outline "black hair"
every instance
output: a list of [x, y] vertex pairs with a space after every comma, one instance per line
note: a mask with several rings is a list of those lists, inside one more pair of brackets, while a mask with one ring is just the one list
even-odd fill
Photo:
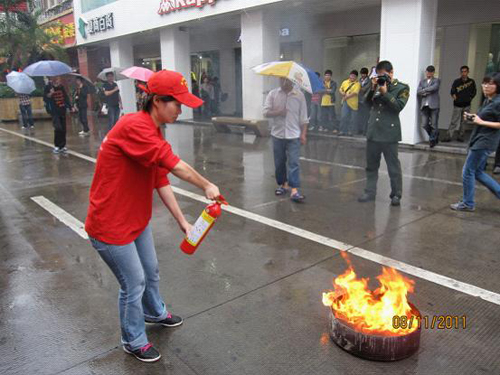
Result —
[[426, 69], [426, 71], [431, 73], [435, 72], [435, 67], [433, 65], [429, 65]]
[[148, 95], [143, 105], [143, 106], [142, 110], [146, 112], [151, 113], [153, 106], [154, 98], [157, 97], [163, 102], [169, 102], [177, 100], [174, 97], [170, 96], [162, 96], [155, 94], [148, 94]]
[[382, 70], [389, 72], [393, 71], [393, 67], [392, 63], [387, 60], [382, 60], [384, 61], [381, 61], [377, 64], [376, 69], [377, 71]]
[[359, 75], [358, 71], [356, 70], [352, 70], [350, 73], [350, 75], [353, 74], [357, 76]]
[[482, 84], [494, 82], [493, 83], [495, 84], [496, 88], [496, 94], [500, 94], [500, 73], [490, 73], [492, 74], [487, 74], [483, 79]]
[[363, 74], [368, 74], [369, 72], [367, 68], [366, 67], [362, 67], [364, 68], [361, 68], [360, 73]]
[[333, 75], [332, 71], [328, 69], [328, 70], [325, 71], [324, 75], [330, 74], [328, 75]]
[[469, 67], [467, 65], [463, 65], [462, 67], [461, 65], [460, 71], [464, 70], [462, 69], [467, 69], [468, 73], [470, 71]]
[[110, 75], [112, 75], [114, 78], [114, 73], [112, 72], [108, 72], [104, 75], [107, 77]]

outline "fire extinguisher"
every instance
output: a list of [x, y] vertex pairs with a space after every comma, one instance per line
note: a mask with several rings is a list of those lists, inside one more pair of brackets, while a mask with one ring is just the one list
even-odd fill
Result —
[[216, 202], [211, 204], [206, 207], [195, 223], [190, 233], [188, 233], [180, 245], [180, 249], [185, 253], [190, 255], [195, 252], [210, 230], [222, 212], [221, 205], [229, 205], [221, 194]]

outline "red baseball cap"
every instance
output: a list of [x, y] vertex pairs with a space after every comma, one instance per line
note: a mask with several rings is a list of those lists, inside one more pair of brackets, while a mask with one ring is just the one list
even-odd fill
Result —
[[189, 107], [194, 108], [200, 107], [205, 102], [189, 92], [188, 83], [182, 74], [174, 71], [162, 70], [161, 71], [154, 73], [149, 79], [147, 83], [147, 87], [142, 86], [141, 88], [149, 94], [155, 94], [161, 96], [171, 96], [181, 103]]

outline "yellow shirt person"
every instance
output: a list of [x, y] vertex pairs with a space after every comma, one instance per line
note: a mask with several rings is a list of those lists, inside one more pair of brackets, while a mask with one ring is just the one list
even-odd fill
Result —
[[[332, 95], [328, 93], [324, 94], [323, 93], [321, 105], [322, 107], [329, 106], [333, 106], [334, 104], [332, 101]], [[331, 90], [333, 85], [333, 81], [324, 81], [324, 85], [326, 90]], [[333, 90], [335, 90], [335, 87], [333, 87]]]
[[357, 75], [351, 73], [349, 79], [346, 79], [342, 84], [339, 90], [343, 97], [348, 96], [346, 100], [347, 105], [353, 110], [358, 111], [358, 94], [361, 88], [359, 81], [357, 79]]

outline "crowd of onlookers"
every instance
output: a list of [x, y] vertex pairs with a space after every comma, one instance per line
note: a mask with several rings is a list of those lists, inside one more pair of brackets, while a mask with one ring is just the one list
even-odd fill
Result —
[[227, 100], [228, 94], [222, 92], [221, 85], [218, 77], [211, 77], [205, 73], [203, 73], [199, 83], [196, 79], [192, 79], [192, 93], [203, 100], [204, 104], [199, 108], [195, 108], [194, 113], [195, 117], [205, 119], [209, 119], [214, 116], [220, 115], [220, 107], [221, 103]]
[[[314, 93], [308, 98], [309, 130], [321, 133], [329, 133], [343, 136], [366, 135], [367, 126], [370, 114], [370, 108], [365, 101], [371, 86], [371, 77], [374, 73], [373, 67], [370, 72], [365, 66], [358, 71], [352, 69], [348, 78], [343, 81], [339, 87], [333, 79], [331, 70], [326, 70], [323, 76], [317, 71], [316, 75], [324, 82], [324, 90]], [[449, 142], [453, 140], [464, 143], [466, 135], [466, 121], [463, 114], [470, 111], [472, 102], [478, 91], [474, 79], [469, 77], [469, 67], [464, 65], [460, 69], [460, 76], [451, 83], [450, 94], [453, 105], [453, 110], [450, 123], [446, 130], [439, 130], [440, 97], [439, 93], [441, 80], [435, 76], [435, 67], [431, 65], [425, 70], [425, 78], [420, 81], [416, 94], [419, 100], [420, 124], [429, 136], [429, 144], [432, 149], [440, 142]], [[500, 174], [500, 143], [499, 145], [494, 170], [494, 174]], [[340, 95], [340, 107], [337, 112], [337, 95]]]

